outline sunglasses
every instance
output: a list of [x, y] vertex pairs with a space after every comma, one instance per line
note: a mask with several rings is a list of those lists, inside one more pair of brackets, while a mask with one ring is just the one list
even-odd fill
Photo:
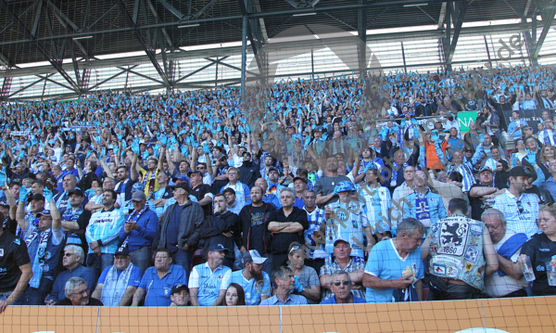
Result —
[[348, 281], [336, 281], [333, 283], [335, 286], [339, 286], [343, 284], [345, 286], [349, 285], [351, 283]]

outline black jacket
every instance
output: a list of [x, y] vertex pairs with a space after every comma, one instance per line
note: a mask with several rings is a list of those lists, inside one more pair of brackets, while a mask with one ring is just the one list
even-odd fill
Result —
[[244, 161], [242, 166], [239, 167], [240, 175], [239, 181], [244, 184], [245, 184], [251, 189], [254, 185], [256, 180], [261, 177], [259, 166], [258, 164], [251, 162], [253, 161], [246, 162]]
[[[237, 214], [227, 211], [222, 214], [206, 217], [200, 231], [201, 242], [205, 254], [208, 254], [208, 249], [211, 244], [222, 244], [225, 248], [229, 249], [225, 256], [233, 261], [235, 257], [234, 252], [234, 244], [237, 244], [240, 248], [240, 242], [239, 219]], [[233, 237], [225, 237], [222, 233], [233, 231]]]
[[[241, 245], [238, 247], [244, 246], [247, 250], [251, 249], [249, 245], [249, 237], [251, 230], [251, 213], [252, 203], [243, 207], [239, 215], [239, 224], [242, 235], [241, 241]], [[264, 253], [260, 253], [261, 255], [270, 254], [271, 238], [271, 233], [267, 230], [268, 224], [271, 220], [269, 218], [271, 214], [277, 210], [272, 204], [263, 202], [264, 218], [264, 229], [263, 233], [264, 235], [264, 241], [263, 241], [266, 252]]]

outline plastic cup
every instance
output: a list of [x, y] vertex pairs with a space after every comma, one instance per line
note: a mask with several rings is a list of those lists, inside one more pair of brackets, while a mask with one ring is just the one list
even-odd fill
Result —
[[535, 276], [529, 256], [519, 261], [520, 267], [522, 270], [525, 279], [530, 282], [535, 280]]

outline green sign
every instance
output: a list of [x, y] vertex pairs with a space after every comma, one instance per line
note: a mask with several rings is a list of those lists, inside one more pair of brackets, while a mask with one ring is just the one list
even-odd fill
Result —
[[471, 112], [458, 112], [457, 116], [461, 134], [466, 134], [469, 130], [469, 125], [471, 122], [475, 122], [475, 121], [477, 117], [477, 112], [473, 111], [469, 111]]

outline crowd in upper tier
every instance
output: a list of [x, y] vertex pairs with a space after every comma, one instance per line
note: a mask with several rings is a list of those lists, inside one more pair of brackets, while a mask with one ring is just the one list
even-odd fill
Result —
[[290, 80], [247, 87], [243, 97], [238, 87], [157, 94], [103, 91], [91, 93], [73, 101], [2, 102], [0, 113], [0, 188], [0, 305], [0, 313], [9, 305], [200, 306], [388, 302], [556, 294], [556, 208], [556, 153], [554, 66], [516, 67], [437, 73], [399, 72], [366, 77], [340, 76]]

